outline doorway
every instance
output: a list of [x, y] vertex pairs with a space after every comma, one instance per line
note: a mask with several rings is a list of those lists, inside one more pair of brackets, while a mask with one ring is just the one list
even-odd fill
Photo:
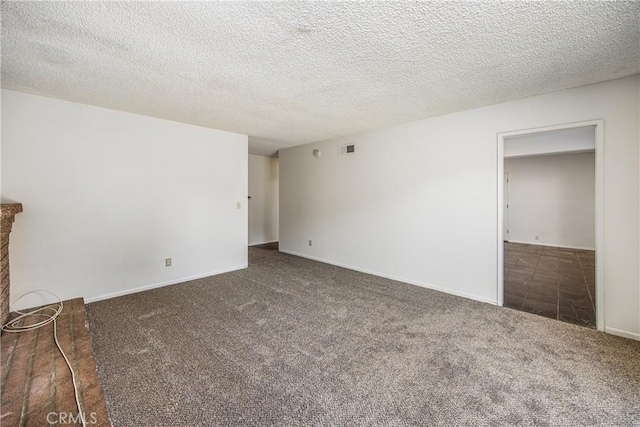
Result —
[[[504, 306], [602, 330], [604, 326], [602, 252], [603, 197], [602, 193], [603, 175], [603, 121], [592, 121], [499, 133], [497, 138], [498, 150], [498, 304]], [[589, 161], [592, 166], [591, 172], [575, 172], [588, 169]], [[590, 135], [591, 143], [583, 135]]]
[[251, 248], [278, 250], [279, 240], [279, 158], [254, 155], [249, 154], [248, 159], [248, 243]]

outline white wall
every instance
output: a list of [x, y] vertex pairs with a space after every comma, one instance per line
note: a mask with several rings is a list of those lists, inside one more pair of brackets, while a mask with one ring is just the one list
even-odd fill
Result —
[[[29, 290], [50, 289], [64, 299], [81, 296], [93, 300], [147, 286], [151, 287], [245, 267], [247, 263], [247, 136], [15, 92], [2, 90], [2, 200], [22, 202], [25, 211], [17, 216], [11, 235], [11, 291], [12, 299]], [[165, 267], [165, 260], [172, 257], [173, 267]], [[242, 202], [241, 209], [236, 208], [236, 202]]]
[[595, 153], [583, 153], [561, 155], [508, 159], [504, 160], [504, 169], [509, 175], [509, 207], [508, 224], [509, 230], [508, 241], [515, 242], [595, 250]]
[[[456, 113], [342, 138], [280, 150], [280, 250], [322, 260], [493, 303], [497, 302], [497, 133], [597, 119], [604, 119], [604, 253], [605, 325], [607, 331], [640, 338], [639, 233], [639, 75], [627, 78]], [[337, 156], [337, 145], [355, 143], [358, 152], [353, 156]], [[311, 155], [316, 147], [324, 153], [318, 159]], [[313, 247], [308, 246], [308, 239], [313, 239]]]
[[548, 154], [559, 154], [573, 152], [586, 152], [595, 150], [596, 146], [594, 125], [582, 127], [544, 132], [515, 136], [505, 139], [504, 150], [504, 158], [521, 157]]
[[278, 159], [276, 158], [254, 155], [249, 155], [248, 163], [249, 187], [248, 213], [249, 229], [249, 245], [253, 245], [278, 241], [278, 216], [279, 202], [278, 198], [279, 182]]

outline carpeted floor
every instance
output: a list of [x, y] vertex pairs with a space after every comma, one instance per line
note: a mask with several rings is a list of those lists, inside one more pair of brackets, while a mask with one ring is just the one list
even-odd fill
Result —
[[477, 302], [276, 252], [251, 248], [249, 269], [90, 304], [87, 308], [98, 368], [114, 426], [213, 426], [260, 425], [303, 426], [498, 425], [574, 426], [579, 425], [640, 425], [640, 343], [538, 316]]

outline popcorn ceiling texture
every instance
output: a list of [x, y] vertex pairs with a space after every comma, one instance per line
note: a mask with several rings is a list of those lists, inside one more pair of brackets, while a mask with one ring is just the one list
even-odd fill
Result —
[[279, 148], [322, 140], [424, 118], [640, 73], [640, 2], [428, 2], [241, 2], [180, 3], [2, 2], [2, 84], [5, 88], [250, 135], [250, 153], [271, 155]]

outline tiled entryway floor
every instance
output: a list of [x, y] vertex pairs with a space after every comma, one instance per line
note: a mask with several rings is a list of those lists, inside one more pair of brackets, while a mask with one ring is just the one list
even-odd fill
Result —
[[251, 247], [261, 249], [271, 250], [275, 250], [278, 251], [279, 249], [279, 242], [272, 242], [274, 243], [270, 243], [255, 245], [249, 247]]
[[505, 242], [504, 267], [504, 306], [523, 311], [595, 329], [595, 251], [561, 248]]

